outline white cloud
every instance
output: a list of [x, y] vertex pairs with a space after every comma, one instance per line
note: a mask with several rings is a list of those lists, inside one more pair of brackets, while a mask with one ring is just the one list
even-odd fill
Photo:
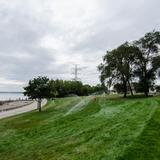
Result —
[[97, 67], [106, 51], [126, 41], [138, 39], [145, 34], [145, 33], [154, 29], [159, 29], [160, 21], [159, 16], [160, 12], [159, 8], [160, 4], [159, 0], [148, 1], [142, 0], [126, 1], [128, 0], [68, 0], [26, 0], [0, 0], [0, 57], [1, 55], [0, 63], [1, 67], [0, 69], [1, 79], [0, 90], [21, 90], [22, 86], [30, 79], [39, 75], [46, 75], [53, 78], [58, 78], [71, 79], [73, 75], [71, 75], [71, 69], [76, 62], [81, 67], [87, 66], [87, 68], [81, 70], [80, 79], [86, 83], [95, 84], [99, 82]]
[[21, 82], [14, 80], [9, 80], [2, 78], [0, 78], [0, 84], [4, 84], [13, 85], [23, 85], [25, 83]]

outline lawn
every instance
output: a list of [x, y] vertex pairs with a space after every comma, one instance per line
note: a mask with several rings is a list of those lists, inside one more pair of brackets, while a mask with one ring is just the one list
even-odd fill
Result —
[[70, 109], [76, 105], [80, 100], [80, 98], [69, 98], [57, 99], [54, 101], [49, 101], [41, 113], [35, 111], [17, 116], [0, 120], [0, 160], [160, 160], [160, 97], [125, 99], [118, 97], [99, 97], [95, 100], [92, 100], [84, 106], [81, 107], [76, 111], [69, 113]]

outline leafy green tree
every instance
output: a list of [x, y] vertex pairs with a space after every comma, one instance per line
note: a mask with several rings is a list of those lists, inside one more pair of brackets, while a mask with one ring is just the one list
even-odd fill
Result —
[[82, 95], [87, 96], [92, 93], [92, 87], [89, 85], [83, 85], [82, 90]]
[[123, 93], [123, 84], [119, 83], [118, 83], [114, 85], [114, 90], [118, 91], [116, 92], [119, 93]]
[[101, 82], [105, 83], [104, 82], [106, 81], [111, 87], [111, 84], [122, 83], [123, 87], [124, 98], [127, 94], [127, 83], [129, 87], [132, 95], [133, 95], [132, 89], [130, 83], [130, 82], [134, 76], [134, 74], [135, 56], [139, 51], [139, 49], [135, 46], [132, 45], [127, 42], [117, 48], [111, 51], [108, 51], [106, 55], [104, 56], [103, 61], [98, 67], [99, 70], [101, 74], [100, 79], [101, 77]]
[[25, 93], [24, 91], [24, 95], [29, 97], [31, 99], [35, 99], [37, 102], [37, 108], [39, 111], [40, 113], [41, 111], [41, 103], [43, 98], [49, 98], [51, 93], [50, 94], [50, 89], [48, 83], [49, 83], [49, 79], [46, 77], [37, 77], [39, 78], [34, 78], [34, 79], [29, 81], [28, 86], [24, 87]]
[[134, 43], [139, 49], [141, 51], [135, 56], [137, 56], [136, 67], [136, 71], [135, 73], [138, 78], [139, 78], [139, 82], [146, 96], [148, 96], [149, 90], [149, 89], [153, 87], [155, 78], [156, 78], [156, 74], [159, 67], [160, 69], [160, 57], [159, 53], [160, 45], [160, 32], [156, 31], [155, 31], [148, 33], [143, 37], [139, 40]]
[[49, 86], [48, 85], [50, 93], [50, 94], [48, 98], [52, 98], [52, 99], [57, 97], [58, 93], [56, 89], [56, 84], [54, 80], [50, 80], [48, 84]]

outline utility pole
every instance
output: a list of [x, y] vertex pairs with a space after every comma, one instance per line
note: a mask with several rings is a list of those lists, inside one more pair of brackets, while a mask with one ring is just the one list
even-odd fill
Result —
[[80, 71], [86, 67], [81, 67], [81, 68], [77, 66], [79, 65], [75, 64], [75, 68], [74, 66], [72, 74], [74, 75], [74, 78], [71, 80], [77, 81], [81, 79], [79, 78], [78, 77], [79, 71]]
[[78, 79], [78, 73], [79, 75], [78, 70], [79, 72], [80, 68], [79, 69], [77, 63], [73, 69], [75, 70], [71, 73], [75, 76], [74, 77], [73, 80], [76, 81], [78, 81], [79, 77]]

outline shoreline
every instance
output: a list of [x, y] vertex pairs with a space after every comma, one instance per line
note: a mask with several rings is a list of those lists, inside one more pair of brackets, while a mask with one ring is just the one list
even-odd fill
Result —
[[35, 101], [31, 100], [6, 100], [4, 101], [0, 101], [0, 112], [3, 112], [12, 110], [20, 108], [31, 104]]
[[[33, 101], [33, 103], [27, 105], [19, 108], [13, 109], [8, 111], [0, 112], [0, 119], [1, 119], [14, 116], [24, 113], [32, 111], [37, 109], [37, 102], [35, 101]], [[47, 104], [47, 100], [45, 99], [43, 99], [42, 103], [42, 107]]]

